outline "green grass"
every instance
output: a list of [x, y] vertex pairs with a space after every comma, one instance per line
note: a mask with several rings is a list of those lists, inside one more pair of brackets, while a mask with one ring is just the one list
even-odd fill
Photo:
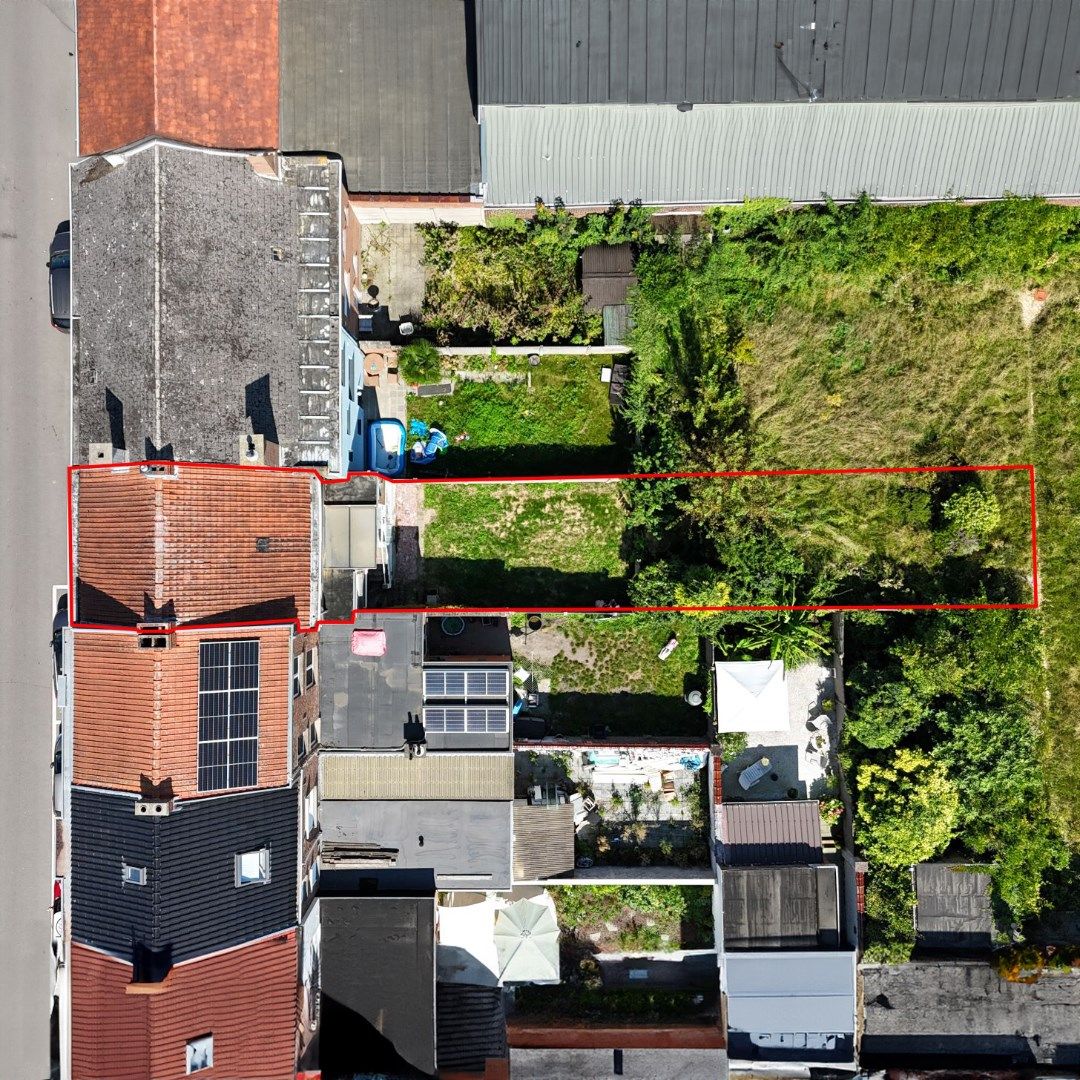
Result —
[[485, 606], [588, 606], [599, 600], [623, 602], [627, 568], [621, 552], [626, 516], [617, 484], [601, 482], [541, 482], [529, 484], [438, 484], [424, 489], [427, 522], [423, 536], [424, 573], [427, 590], [438, 592], [442, 603]]
[[[554, 729], [564, 735], [586, 735], [593, 724], [608, 725], [613, 736], [705, 737], [708, 722], [707, 711], [687, 705], [683, 696], [688, 689], [708, 690], [708, 676], [700, 648], [701, 620], [689, 615], [654, 615], [632, 614], [606, 618], [574, 614], [545, 619], [545, 625], [564, 634], [568, 644], [547, 663], [530, 657], [528, 637], [516, 645], [516, 652], [534, 676], [551, 679], [549, 702]], [[673, 635], [680, 643], [667, 661], [658, 660], [658, 653]]]
[[[434, 398], [408, 397], [408, 416], [440, 428], [451, 441], [451, 449], [430, 466], [417, 468], [417, 476], [471, 476], [615, 473], [629, 469], [629, 451], [615, 429], [606, 385], [599, 380], [602, 358], [579, 356], [543, 356], [538, 367], [529, 369], [525, 358], [513, 357], [494, 365], [520, 379], [510, 382], [456, 380], [453, 395]], [[468, 360], [461, 363], [474, 370], [490, 367], [490, 362]]]

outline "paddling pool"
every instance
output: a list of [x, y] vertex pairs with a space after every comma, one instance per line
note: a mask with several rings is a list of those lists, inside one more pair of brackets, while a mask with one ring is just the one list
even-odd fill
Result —
[[406, 431], [404, 425], [396, 419], [381, 419], [370, 424], [368, 434], [368, 469], [389, 477], [396, 477], [405, 475], [407, 457], [406, 448]]

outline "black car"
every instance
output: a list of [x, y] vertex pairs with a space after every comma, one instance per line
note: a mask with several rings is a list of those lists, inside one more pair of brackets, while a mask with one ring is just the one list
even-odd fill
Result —
[[71, 291], [70, 268], [70, 221], [63, 221], [58, 225], [50, 245], [48, 263], [50, 286], [50, 311], [52, 325], [62, 331], [70, 331], [70, 299]]

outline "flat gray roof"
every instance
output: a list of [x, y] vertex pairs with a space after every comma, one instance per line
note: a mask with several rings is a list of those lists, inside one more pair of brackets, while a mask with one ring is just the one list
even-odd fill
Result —
[[[323, 744], [334, 748], [397, 749], [405, 742], [405, 725], [412, 719], [419, 722], [422, 705], [423, 616], [392, 614], [359, 616], [354, 626], [322, 626], [319, 632], [320, 690]], [[383, 657], [354, 657], [349, 648], [353, 628], [371, 629], [380, 628], [385, 632], [387, 651]]]
[[320, 804], [320, 822], [324, 839], [334, 844], [367, 846], [395, 851], [393, 866], [399, 869], [430, 869], [435, 872], [439, 889], [505, 889], [511, 887], [512, 801], [326, 801]]
[[486, 201], [490, 207], [532, 207], [539, 196], [550, 206], [559, 197], [570, 207], [606, 207], [613, 199], [640, 200], [647, 205], [693, 206], [740, 202], [751, 197], [782, 197], [798, 202], [856, 198], [863, 192], [881, 200], [926, 201], [956, 198], [999, 198], [1006, 194], [1058, 196], [1080, 195], [1080, 176], [1073, 161], [1080, 136], [1080, 101], [1007, 104], [814, 103], [699, 105], [685, 112], [672, 105], [605, 105], [483, 106], [482, 115]]
[[238, 462], [241, 437], [253, 432], [280, 446], [280, 464], [326, 463], [336, 470], [340, 464], [338, 399], [340, 311], [339, 267], [340, 164], [323, 158], [278, 158], [248, 156], [154, 142], [118, 158], [86, 158], [71, 166], [75, 460], [87, 462], [89, 443], [110, 443], [134, 461], [159, 458], [208, 462]]
[[[398, 1064], [394, 1056], [423, 1074], [435, 1073], [435, 902], [433, 897], [331, 896], [320, 900], [321, 945], [319, 983], [323, 1001], [321, 1058], [324, 1069], [341, 1076], [337, 1069], [388, 1071]], [[372, 1033], [382, 1037], [386, 1044], [372, 1038]]]
[[839, 942], [838, 875], [834, 865], [795, 867], [750, 867], [724, 868], [720, 871], [723, 890], [724, 948], [737, 949], [838, 947]]
[[280, 0], [280, 137], [283, 148], [294, 151], [331, 152], [343, 158], [347, 186], [351, 192], [438, 194], [468, 192], [479, 180], [479, 137], [470, 89], [467, 18], [471, 8], [462, 0], [334, 0]]
[[1080, 1066], [1080, 974], [1054, 974], [1031, 984], [1005, 981], [987, 961], [950, 961], [864, 966], [861, 970], [864, 1010], [862, 1054], [886, 1055], [895, 1063], [902, 1054], [955, 1055], [958, 1062], [974, 1057], [1000, 1056], [1007, 1060], [1064, 1066]]
[[479, 99], [483, 104], [772, 102], [806, 100], [813, 94], [825, 101], [1004, 101], [1079, 97], [1080, 91], [1080, 0], [979, 0], [973, 3], [914, 3], [910, 0], [667, 0], [476, 0]]
[[991, 948], [995, 925], [990, 894], [991, 879], [985, 868], [945, 863], [920, 863], [915, 867], [916, 923], [918, 945], [929, 948], [972, 949], [987, 949]]

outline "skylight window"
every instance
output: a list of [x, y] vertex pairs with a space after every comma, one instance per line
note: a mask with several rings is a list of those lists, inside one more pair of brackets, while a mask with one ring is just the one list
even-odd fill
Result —
[[270, 879], [270, 851], [269, 847], [265, 847], [251, 851], [235, 854], [235, 883], [236, 887], [255, 884], [267, 883]]

